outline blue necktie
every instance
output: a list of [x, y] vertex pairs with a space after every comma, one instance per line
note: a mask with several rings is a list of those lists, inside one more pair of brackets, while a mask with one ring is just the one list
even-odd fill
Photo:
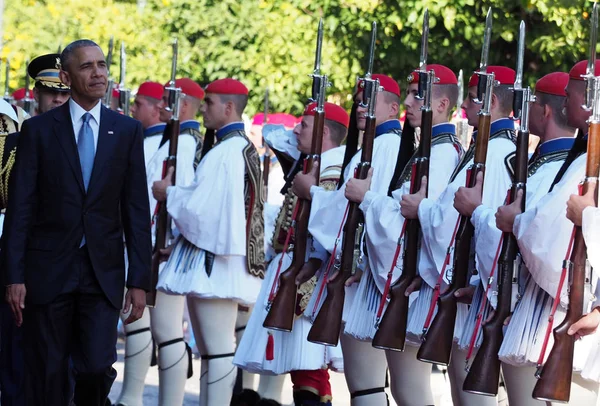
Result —
[[[95, 149], [93, 132], [89, 123], [89, 122], [92, 117], [90, 113], [86, 112], [82, 117], [83, 124], [79, 132], [78, 140], [77, 144], [84, 185], [87, 192], [88, 188], [89, 182], [91, 176], [95, 155]], [[86, 242], [85, 235], [84, 235], [80, 244], [80, 248], [84, 246]]]
[[84, 185], [86, 191], [87, 191], [93, 167], [95, 151], [93, 132], [89, 122], [92, 116], [88, 111], [82, 117], [83, 123], [79, 132], [78, 141], [78, 150]]

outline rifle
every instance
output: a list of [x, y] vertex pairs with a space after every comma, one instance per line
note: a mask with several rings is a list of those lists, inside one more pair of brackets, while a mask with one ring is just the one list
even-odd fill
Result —
[[[163, 178], [170, 167], [174, 169], [172, 180], [174, 185], [176, 181], [176, 165], [178, 140], [180, 125], [179, 119], [180, 99], [182, 90], [175, 85], [177, 65], [178, 48], [177, 39], [173, 44], [173, 53], [171, 74], [171, 78], [168, 85], [165, 89], [168, 93], [168, 104], [166, 110], [172, 112], [171, 120], [168, 124], [169, 132], [169, 152], [168, 156], [165, 160], [163, 168]], [[171, 237], [170, 220], [167, 210], [167, 206], [166, 201], [161, 203], [157, 203], [156, 239], [152, 257], [151, 270], [151, 289], [146, 296], [146, 302], [148, 306], [154, 307], [156, 302], [156, 288], [158, 280], [159, 268], [161, 262], [161, 255], [160, 250], [166, 248]]]
[[114, 86], [114, 80], [110, 74], [110, 70], [113, 58], [114, 38], [115, 37], [111, 36], [108, 47], [108, 52], [106, 60], [107, 72], [108, 79], [107, 80], [107, 90], [103, 99], [102, 102], [107, 108], [111, 109], [112, 99], [112, 93]]
[[[539, 379], [534, 388], [532, 396], [536, 399], [547, 401], [569, 402], [572, 375], [575, 337], [567, 334], [568, 329], [581, 318], [584, 310], [585, 285], [589, 282], [589, 267], [587, 261], [587, 248], [583, 238], [581, 226], [574, 226], [573, 247], [570, 258], [565, 265], [569, 272], [569, 302], [566, 316], [562, 323], [553, 330], [554, 344], [544, 366], [536, 375]], [[586, 176], [583, 185], [583, 195], [594, 184], [598, 183], [600, 160], [600, 77], [595, 76], [596, 45], [598, 17], [597, 3], [594, 3], [591, 23], [590, 54], [586, 75], [582, 75], [586, 82], [586, 104], [582, 107], [587, 111], [593, 111], [589, 121], [588, 145], [586, 167]], [[597, 207], [597, 196], [594, 194], [596, 202]]]
[[[402, 273], [398, 280], [390, 287], [388, 306], [380, 322], [378, 321], [377, 330], [372, 342], [373, 347], [383, 349], [398, 351], [404, 351], [409, 304], [409, 298], [405, 296], [405, 291], [417, 274], [417, 266], [419, 243], [419, 238], [421, 230], [419, 219], [405, 219], [404, 235], [399, 237], [396, 253], [394, 257], [397, 261], [403, 240], [404, 244], [403, 263]], [[419, 76], [419, 86], [417, 98], [424, 100], [424, 104], [421, 108], [421, 137], [418, 152], [418, 158], [414, 161], [412, 181], [410, 189], [412, 194], [420, 190], [422, 176], [429, 176], [429, 170], [431, 147], [433, 111], [431, 106], [432, 94], [432, 87], [435, 82], [435, 74], [433, 70], [427, 71], [428, 36], [429, 28], [429, 14], [427, 8], [424, 15]], [[391, 277], [397, 262], [393, 261], [388, 279]], [[381, 301], [386, 300], [385, 291]]]
[[[305, 263], [311, 202], [307, 200], [299, 199], [297, 203], [299, 205], [296, 219], [293, 223], [295, 234], [293, 257], [290, 267], [280, 275], [278, 283], [278, 290], [263, 324], [264, 327], [288, 332], [292, 330], [295, 310], [298, 286], [295, 281], [298, 274]], [[317, 105], [313, 128], [313, 135], [311, 145], [311, 154], [305, 159], [304, 173], [309, 173], [318, 161], [320, 164], [325, 116], [324, 108], [325, 98], [325, 91], [328, 84], [327, 76], [321, 74], [320, 68], [323, 31], [323, 21], [320, 19], [318, 31], [316, 53], [313, 75], [312, 95], [311, 100], [316, 101]], [[316, 172], [317, 185], [319, 181], [319, 171]]]
[[14, 103], [14, 99], [10, 94], [9, 81], [10, 67], [10, 63], [9, 59], [6, 59], [5, 68], [5, 85], [4, 100], [10, 104]]
[[463, 146], [468, 149], [470, 145], [470, 136], [468, 120], [465, 118], [463, 118], [463, 112], [461, 106], [464, 100], [464, 77], [462, 69], [460, 69], [458, 77], [458, 85], [459, 91], [458, 95], [455, 115], [456, 119], [456, 126], [457, 136]]
[[[497, 271], [499, 276], [498, 291], [498, 301], [493, 317], [483, 327], [483, 342], [469, 370], [463, 385], [463, 391], [490, 396], [497, 396], [501, 364], [498, 355], [503, 338], [503, 331], [504, 321], [511, 313], [513, 277], [519, 272], [518, 247], [516, 239], [512, 232], [505, 232], [502, 236], [502, 250], [499, 258]], [[525, 24], [522, 20], [520, 27], [517, 60], [517, 73], [514, 85], [513, 110], [513, 120], [520, 120], [520, 125], [517, 135], [515, 174], [510, 193], [509, 203], [513, 203], [519, 190], [525, 195], [527, 178], [529, 131], [528, 123], [529, 117], [529, 104], [535, 100], [529, 87], [522, 88], [524, 50], [525, 46]], [[522, 198], [521, 210], [525, 212], [525, 198]], [[488, 287], [492, 284], [491, 276]]]
[[[364, 219], [357, 203], [349, 201], [347, 211], [347, 218], [345, 222], [343, 234], [341, 261], [335, 266], [336, 274], [327, 284], [327, 295], [308, 335], [308, 341], [331, 346], [337, 345], [340, 334], [343, 308], [345, 296], [345, 283], [355, 272], [355, 268], [361, 252], [360, 240], [361, 241]], [[376, 35], [376, 23], [373, 22], [372, 27], [368, 69], [366, 75], [362, 80], [363, 86], [363, 100], [361, 105], [367, 109], [367, 114], [361, 154], [361, 160], [355, 171], [355, 177], [359, 179], [366, 179], [372, 159], [374, 137], [376, 125], [375, 110], [377, 94], [380, 90], [379, 80], [373, 80], [371, 76], [374, 58]]]
[[30, 86], [30, 78], [28, 73], [27, 68], [29, 64], [29, 60], [27, 60], [25, 66], [26, 71], [25, 74], [25, 96], [23, 102], [23, 110], [32, 117], [34, 115], [35, 105], [35, 100], [32, 96], [29, 88]]
[[[271, 154], [270, 149], [263, 136], [263, 145], [265, 149], [263, 160], [263, 175], [265, 202], [268, 198], [268, 185], [270, 169], [271, 161]], [[265, 92], [264, 104], [263, 125], [267, 124], [268, 120], [269, 102], [269, 89], [267, 88]]]
[[[471, 243], [474, 233], [474, 228], [468, 216], [459, 215], [459, 227], [456, 236], [453, 269], [449, 275], [449, 288], [437, 299], [438, 311], [429, 329], [423, 336], [423, 342], [417, 354], [417, 358], [422, 361], [448, 366], [451, 354], [457, 309], [457, 299], [454, 294], [457, 290], [466, 286], [468, 277]], [[468, 172], [466, 186], [474, 187], [476, 183], [476, 175], [480, 172], [485, 173], [485, 165], [490, 134], [491, 116], [491, 102], [495, 78], [494, 73], [487, 73], [487, 65], [492, 26], [491, 7], [487, 14], [484, 42], [479, 70], [476, 72], [479, 77], [477, 102], [483, 105], [479, 113], [478, 135], [476, 139], [474, 161]]]
[[121, 42], [120, 59], [120, 71], [119, 94], [119, 103], [118, 112], [126, 116], [129, 116], [130, 108], [130, 101], [131, 91], [126, 86], [125, 78], [126, 72], [126, 59], [125, 46], [124, 42]]

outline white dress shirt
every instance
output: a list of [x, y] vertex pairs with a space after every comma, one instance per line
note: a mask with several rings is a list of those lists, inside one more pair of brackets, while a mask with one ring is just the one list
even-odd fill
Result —
[[[71, 97], [69, 100], [69, 106], [72, 123], [75, 137], [75, 141], [77, 145], [79, 133], [83, 123], [82, 118], [85, 113], [88, 112], [75, 102]], [[93, 133], [95, 152], [97, 149], [98, 140], [99, 134], [99, 127], [101, 111], [101, 104], [99, 100], [98, 102], [89, 112], [92, 116], [92, 119], [90, 119], [89, 123]]]

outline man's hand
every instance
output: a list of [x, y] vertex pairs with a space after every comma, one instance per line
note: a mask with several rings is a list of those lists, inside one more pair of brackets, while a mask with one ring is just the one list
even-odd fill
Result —
[[519, 190], [515, 199], [513, 203], [499, 207], [495, 216], [496, 218], [496, 225], [498, 229], [504, 232], [508, 232], [512, 233], [514, 223], [516, 216], [522, 213], [521, 207], [522, 203], [523, 195], [523, 190]]
[[292, 191], [298, 198], [311, 201], [310, 188], [316, 185], [316, 176], [318, 172], [319, 168], [318, 162], [315, 162], [310, 172], [306, 174], [301, 172], [296, 175], [293, 182], [292, 187]]
[[124, 322], [125, 325], [132, 323], [136, 321], [142, 317], [145, 308], [146, 302], [146, 293], [143, 289], [135, 288], [128, 288], [125, 298], [125, 301], [123, 309], [123, 314], [128, 313], [131, 309], [131, 312], [127, 319]]
[[402, 216], [406, 219], [418, 219], [418, 208], [422, 200], [426, 198], [427, 184], [428, 180], [426, 176], [423, 176], [421, 180], [421, 186], [418, 192], [414, 194], [406, 194], [402, 196], [400, 204], [401, 208], [401, 212]]
[[585, 208], [592, 206], [596, 206], [595, 199], [596, 185], [595, 181], [588, 184], [588, 189], [586, 193], [581, 196], [575, 194], [570, 197], [567, 203], [567, 218], [571, 221], [577, 226], [582, 226], [582, 214]]
[[23, 316], [22, 312], [25, 307], [26, 288], [24, 284], [13, 284], [6, 287], [6, 300], [10, 307], [14, 316], [16, 325], [19, 327], [23, 324]]
[[320, 268], [322, 264], [322, 260], [315, 258], [309, 258], [309, 260], [304, 264], [302, 268], [299, 272], [295, 280], [296, 285], [298, 286], [306, 282], [312, 278]]
[[405, 292], [405, 296], [409, 298], [410, 294], [416, 291], [419, 291], [423, 282], [423, 280], [420, 276], [416, 276], [406, 289]]
[[475, 286], [470, 285], [470, 286], [463, 288], [458, 289], [454, 294], [457, 299], [457, 302], [461, 303], [470, 304], [471, 304], [475, 290]]
[[597, 329], [600, 322], [600, 308], [596, 307], [588, 314], [584, 316], [571, 326], [568, 331], [568, 335], [575, 335], [577, 340], [585, 336], [594, 333]]
[[368, 172], [367, 178], [363, 179], [352, 178], [347, 182], [345, 190], [345, 197], [350, 201], [361, 204], [364, 199], [365, 193], [370, 189], [371, 181], [372, 183], [373, 168], [371, 167]]
[[460, 187], [455, 194], [454, 206], [461, 215], [467, 216], [471, 216], [475, 209], [482, 204], [483, 176], [483, 172], [478, 172], [476, 179], [476, 184], [472, 188], [464, 187]]
[[152, 188], [153, 197], [159, 202], [163, 202], [167, 199], [167, 195], [166, 191], [169, 186], [173, 186], [173, 180], [174, 166], [168, 169], [165, 178], [159, 181], [154, 181]]

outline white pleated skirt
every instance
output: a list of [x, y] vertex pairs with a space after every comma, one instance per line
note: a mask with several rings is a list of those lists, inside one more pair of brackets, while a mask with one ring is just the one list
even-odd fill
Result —
[[368, 267], [360, 279], [355, 296], [351, 303], [349, 302], [349, 307], [347, 312], [344, 333], [349, 335], [359, 340], [368, 341], [372, 340], [376, 332], [375, 326], [377, 313], [381, 301], [382, 295], [376, 285], [370, 270]]
[[[312, 325], [306, 316], [297, 317], [294, 322], [292, 332], [286, 332], [267, 329], [262, 326], [267, 314], [267, 306], [270, 292], [274, 283], [280, 258], [283, 258], [281, 272], [285, 271], [292, 263], [292, 254], [277, 254], [270, 263], [255, 306], [248, 322], [242, 339], [238, 346], [234, 360], [234, 364], [248, 371], [261, 374], [283, 374], [295, 370], [315, 370], [330, 366], [336, 371], [343, 371], [343, 360], [340, 346], [329, 347], [309, 342], [307, 337]], [[270, 334], [272, 336], [274, 353], [273, 360], [266, 360], [266, 349]]]
[[205, 264], [205, 251], [195, 246], [181, 236], [176, 240], [174, 248], [163, 270], [160, 274], [157, 289], [169, 294], [188, 295], [204, 298], [230, 299], [246, 305], [255, 304], [262, 283], [261, 279], [250, 274], [247, 270], [246, 260], [244, 256], [215, 256], [211, 274], [207, 274]]
[[[471, 304], [468, 309], [467, 317], [463, 325], [464, 326], [458, 339], [459, 348], [463, 350], [468, 350], [471, 344], [472, 337], [476, 326], [477, 316], [480, 310], [482, 301], [485, 293], [484, 289], [481, 283], [479, 283], [475, 290]], [[479, 348], [483, 340], [482, 325], [484, 321], [488, 318], [489, 313], [492, 308], [487, 300], [483, 313], [482, 322], [479, 329], [474, 347]]]

